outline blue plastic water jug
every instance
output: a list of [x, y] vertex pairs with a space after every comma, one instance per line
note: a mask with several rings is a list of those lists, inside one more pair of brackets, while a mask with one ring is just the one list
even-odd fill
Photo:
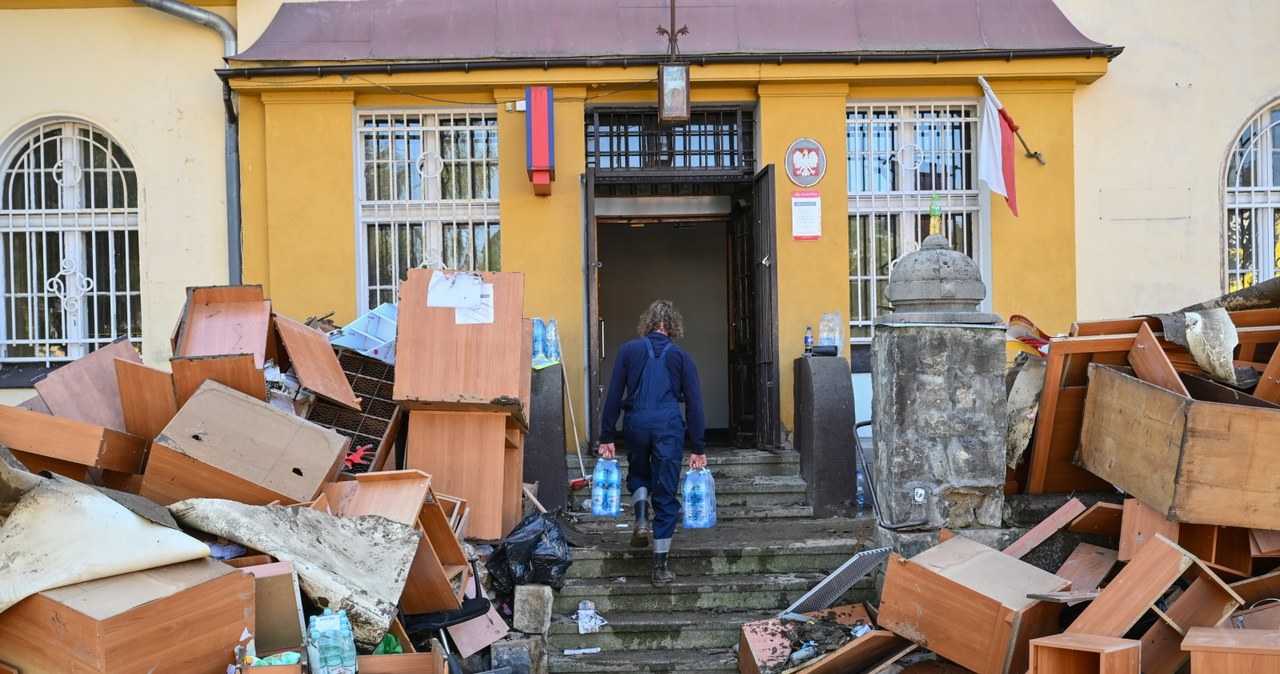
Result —
[[710, 472], [704, 468], [689, 471], [686, 475], [682, 488], [684, 502], [683, 507], [683, 527], [687, 529], [713, 527], [716, 522], [716, 505], [714, 480]]
[[593, 472], [592, 487], [592, 514], [597, 516], [616, 517], [620, 516], [620, 475], [617, 459], [602, 459], [597, 461]]

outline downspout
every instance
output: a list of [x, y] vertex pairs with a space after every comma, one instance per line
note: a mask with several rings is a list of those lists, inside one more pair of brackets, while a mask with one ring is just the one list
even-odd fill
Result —
[[[238, 117], [233, 93], [227, 80], [223, 79], [223, 98], [225, 114], [225, 154], [228, 266], [228, 284], [235, 285], [242, 283], [242, 249], [239, 142]], [[203, 9], [191, 6], [175, 0], [132, 0], [137, 3], [210, 28], [218, 32], [224, 43], [224, 57], [234, 56], [238, 51], [236, 30], [225, 18]]]

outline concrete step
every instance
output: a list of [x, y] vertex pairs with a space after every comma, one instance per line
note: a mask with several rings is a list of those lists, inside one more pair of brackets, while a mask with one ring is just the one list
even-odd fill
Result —
[[[723, 523], [734, 521], [785, 520], [813, 518], [813, 506], [800, 504], [784, 505], [756, 505], [728, 506], [718, 503], [717, 512], [718, 522]], [[633, 519], [629, 504], [624, 496], [622, 516], [615, 518], [596, 517], [589, 514], [590, 501], [580, 504], [586, 511], [574, 511], [573, 515], [583, 517], [582, 528], [587, 531], [600, 532], [623, 530], [629, 535], [631, 523]]]
[[[875, 531], [873, 518], [802, 519], [782, 521], [725, 521], [710, 529], [677, 530], [669, 563], [675, 574], [707, 575], [813, 572], [829, 572], [837, 568], [866, 544]], [[632, 522], [624, 522], [626, 528], [597, 530], [585, 523], [579, 528], [592, 532], [592, 547], [574, 549], [571, 575], [575, 577], [611, 577], [648, 574], [652, 567], [652, 556], [648, 549], [638, 550], [629, 547]]]
[[826, 576], [821, 573], [793, 573], [737, 575], [678, 575], [673, 584], [653, 586], [647, 573], [615, 578], [570, 578], [556, 596], [554, 610], [560, 613], [574, 613], [582, 599], [592, 600], [602, 614], [629, 612], [682, 611], [701, 609], [740, 610], [766, 610], [784, 608]]
[[[804, 505], [806, 501], [805, 489], [806, 485], [803, 479], [797, 476], [771, 476], [721, 477], [715, 474], [715, 490], [718, 507], [749, 506], [773, 506]], [[589, 489], [582, 489], [579, 498], [590, 499]], [[623, 503], [630, 505], [629, 495], [623, 486]]]
[[674, 672], [698, 672], [704, 674], [735, 674], [739, 672], [736, 655], [731, 648], [687, 650], [683, 649], [613, 652], [602, 650], [599, 654], [572, 656], [562, 655], [563, 651], [553, 651], [550, 656], [550, 671], [554, 674], [586, 674], [607, 673], [630, 674], [668, 674]]
[[576, 621], [572, 617], [556, 615], [547, 636], [550, 652], [562, 652], [566, 649], [599, 647], [608, 652], [647, 650], [725, 648], [737, 643], [742, 625], [748, 622], [765, 619], [777, 615], [778, 609], [772, 610], [738, 611], [641, 612], [606, 615], [607, 624], [597, 633], [579, 635]]
[[[768, 475], [799, 475], [799, 452], [792, 451], [776, 454], [760, 450], [710, 447], [707, 451], [708, 465], [717, 479], [724, 477], [742, 477]], [[568, 455], [566, 460], [567, 476], [570, 481], [582, 477], [576, 455]], [[590, 476], [595, 466], [596, 458], [583, 456], [586, 474]], [[624, 470], [628, 463], [627, 457], [620, 454], [618, 458], [619, 464]]]

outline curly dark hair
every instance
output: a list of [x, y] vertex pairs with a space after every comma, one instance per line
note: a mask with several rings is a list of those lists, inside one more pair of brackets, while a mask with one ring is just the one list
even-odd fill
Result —
[[672, 340], [684, 337], [684, 324], [682, 315], [669, 300], [656, 300], [641, 314], [637, 330], [640, 336], [646, 336], [661, 327], [665, 332]]

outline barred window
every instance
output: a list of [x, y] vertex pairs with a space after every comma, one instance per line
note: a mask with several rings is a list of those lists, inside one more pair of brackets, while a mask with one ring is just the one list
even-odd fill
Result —
[[0, 357], [3, 361], [52, 364], [72, 360], [124, 337], [141, 344], [141, 308], [138, 219], [138, 186], [134, 168], [125, 151], [100, 128], [74, 120], [62, 119], [39, 122], [0, 146], [0, 299]]
[[1226, 180], [1226, 291], [1232, 292], [1275, 277], [1280, 271], [1280, 103], [1273, 105], [1250, 120], [1233, 145], [1228, 160]]
[[361, 312], [396, 299], [396, 288], [408, 269], [438, 260], [448, 269], [500, 271], [501, 255], [500, 247], [497, 116], [493, 109], [453, 109], [446, 111], [372, 111], [359, 113], [357, 127], [357, 193], [362, 269], [360, 294]]
[[979, 194], [976, 175], [977, 105], [970, 103], [929, 103], [925, 104], [861, 104], [849, 106], [846, 121], [850, 255], [850, 339], [854, 344], [869, 342], [875, 317], [890, 311], [885, 294], [892, 262], [917, 248], [929, 234], [931, 202], [936, 195], [941, 203], [943, 232], [956, 248], [980, 261]]

